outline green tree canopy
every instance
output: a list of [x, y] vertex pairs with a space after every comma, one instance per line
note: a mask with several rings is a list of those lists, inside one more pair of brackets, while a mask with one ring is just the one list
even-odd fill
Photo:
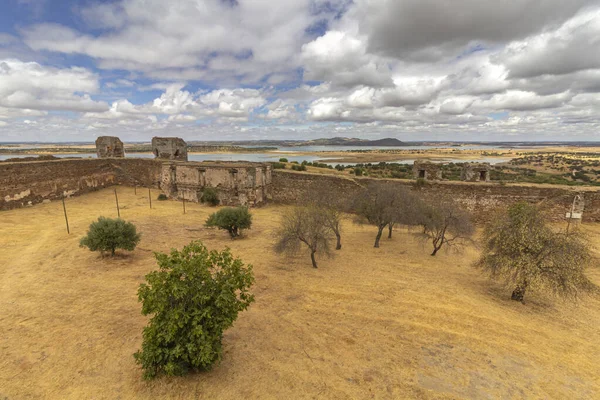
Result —
[[110, 252], [113, 257], [117, 249], [133, 251], [140, 241], [141, 235], [137, 233], [135, 225], [120, 219], [112, 219], [103, 217], [99, 217], [97, 221], [92, 223], [89, 228], [87, 235], [80, 240], [81, 247], [88, 247], [91, 251]]
[[234, 258], [228, 249], [220, 252], [210, 251], [200, 242], [196, 241], [186, 246], [180, 251], [173, 249], [170, 254], [154, 253], [160, 270], [145, 275], [146, 283], [141, 284], [137, 294], [142, 304], [142, 314], [151, 316], [148, 326], [144, 328], [142, 349], [134, 354], [136, 362], [142, 366], [145, 378], [150, 379], [162, 374], [180, 376], [191, 370], [208, 370], [222, 358], [222, 347], [223, 331], [232, 326], [240, 311], [246, 310], [255, 298], [249, 291], [254, 281], [252, 265], [246, 265], [238, 258]]

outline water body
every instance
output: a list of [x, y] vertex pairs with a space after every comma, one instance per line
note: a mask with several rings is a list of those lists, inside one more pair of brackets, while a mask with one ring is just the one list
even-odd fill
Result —
[[[232, 153], [228, 154], [222, 153], [209, 153], [205, 154], [188, 154], [189, 161], [238, 161], [261, 162], [275, 162], [283, 157], [287, 158], [289, 162], [295, 161], [300, 162], [304, 161], [311, 162], [319, 161], [324, 159], [331, 160], [325, 163], [332, 166], [339, 164], [350, 166], [359, 164], [355, 162], [348, 162], [344, 163], [332, 161], [336, 158], [321, 156], [302, 155], [294, 156], [285, 154], [269, 153]], [[489, 157], [481, 157], [483, 158], [461, 159], [447, 159], [431, 160], [432, 162], [441, 163], [447, 163], [452, 162], [456, 163], [463, 162], [486, 162], [493, 165], [507, 161], [506, 159]], [[81, 158], [98, 158], [95, 153], [73, 153], [69, 154], [54, 154], [55, 157], [64, 158], [72, 157]], [[128, 158], [154, 158], [153, 153], [133, 153], [125, 155]], [[12, 158], [16, 158], [35, 157], [35, 155], [4, 155], [0, 154], [0, 161]], [[401, 159], [393, 161], [386, 161], [389, 163], [414, 164], [415, 159]], [[372, 163], [379, 163], [375, 161]]]

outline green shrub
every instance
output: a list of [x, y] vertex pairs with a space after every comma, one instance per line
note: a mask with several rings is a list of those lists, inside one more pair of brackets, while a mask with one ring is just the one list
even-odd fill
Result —
[[357, 176], [362, 176], [363, 174], [363, 169], [361, 168], [354, 168], [354, 174]]
[[286, 168], [286, 164], [281, 162], [272, 162], [271, 164], [273, 169], [284, 169]]
[[146, 283], [141, 284], [138, 291], [138, 297], [142, 305], [142, 315], [151, 315], [150, 323], [143, 330], [142, 349], [134, 354], [136, 362], [141, 365], [144, 371], [144, 378], [151, 379], [161, 374], [172, 376], [181, 376], [192, 370], [209, 370], [216, 363], [222, 359], [222, 344], [223, 332], [233, 325], [240, 311], [246, 310], [255, 298], [249, 291], [254, 279], [251, 265], [246, 265], [238, 258], [234, 258], [228, 249], [221, 252], [208, 250], [201, 242], [195, 241], [184, 247], [182, 251], [172, 250], [170, 254], [154, 253], [160, 270], [145, 275]]
[[87, 235], [80, 240], [80, 246], [89, 248], [91, 251], [110, 252], [113, 257], [117, 249], [133, 251], [139, 242], [141, 235], [137, 233], [135, 225], [120, 219], [112, 219], [103, 217], [99, 217], [98, 221], [92, 223], [89, 228]]
[[288, 159], [286, 158], [281, 158], [280, 157], [279, 162], [283, 163], [287, 163], [288, 161]]
[[290, 163], [295, 164], [299, 164], [299, 162], [297, 161], [293, 161]]
[[301, 165], [295, 164], [293, 165], [292, 166], [292, 170], [297, 171], [306, 171], [307, 169], [305, 164], [299, 164]]
[[221, 209], [217, 212], [210, 215], [205, 224], [208, 227], [216, 227], [220, 229], [227, 230], [233, 239], [241, 235], [240, 230], [246, 229], [250, 229], [252, 222], [252, 216], [247, 207], [229, 207]]
[[157, 200], [162, 201], [168, 200], [168, 197], [164, 194], [162, 193], [158, 195]]
[[205, 187], [202, 192], [201, 199], [199, 200], [203, 203], [206, 203], [212, 206], [217, 206], [220, 202], [220, 201], [217, 190], [215, 188], [209, 187]]

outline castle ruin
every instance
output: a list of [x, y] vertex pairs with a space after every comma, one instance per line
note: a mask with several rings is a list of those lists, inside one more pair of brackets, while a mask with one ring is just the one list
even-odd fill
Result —
[[156, 158], [166, 160], [188, 161], [187, 144], [183, 139], [175, 137], [152, 137], [152, 151]]
[[125, 157], [124, 146], [122, 141], [118, 137], [110, 136], [101, 136], [96, 139], [96, 150], [98, 158], [121, 158]]
[[489, 163], [464, 163], [463, 170], [461, 176], [461, 180], [469, 182], [489, 182], [491, 178], [490, 175], [491, 167]]
[[208, 187], [215, 188], [218, 193], [220, 204], [231, 206], [259, 206], [271, 199], [271, 165], [261, 163], [237, 162], [171, 162], [163, 164], [160, 187], [166, 195], [172, 198], [181, 199], [196, 202], [200, 202], [203, 190]]
[[435, 180], [442, 180], [442, 170], [440, 164], [427, 161], [420, 161], [418, 160], [414, 162], [413, 169], [413, 175], [414, 179]]

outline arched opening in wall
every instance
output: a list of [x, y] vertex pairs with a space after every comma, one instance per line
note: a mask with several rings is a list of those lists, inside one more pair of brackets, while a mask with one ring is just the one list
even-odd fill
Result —
[[180, 153], [179, 154], [179, 149], [177, 149], [174, 154], [175, 157], [178, 157]]
[[426, 177], [426, 170], [419, 170], [419, 172], [418, 177], [422, 179], [425, 179]]
[[158, 149], [154, 149], [154, 154], [157, 158], [159, 156], [159, 152]]
[[480, 171], [479, 178], [480, 181], [487, 181], [487, 177], [488, 171]]

